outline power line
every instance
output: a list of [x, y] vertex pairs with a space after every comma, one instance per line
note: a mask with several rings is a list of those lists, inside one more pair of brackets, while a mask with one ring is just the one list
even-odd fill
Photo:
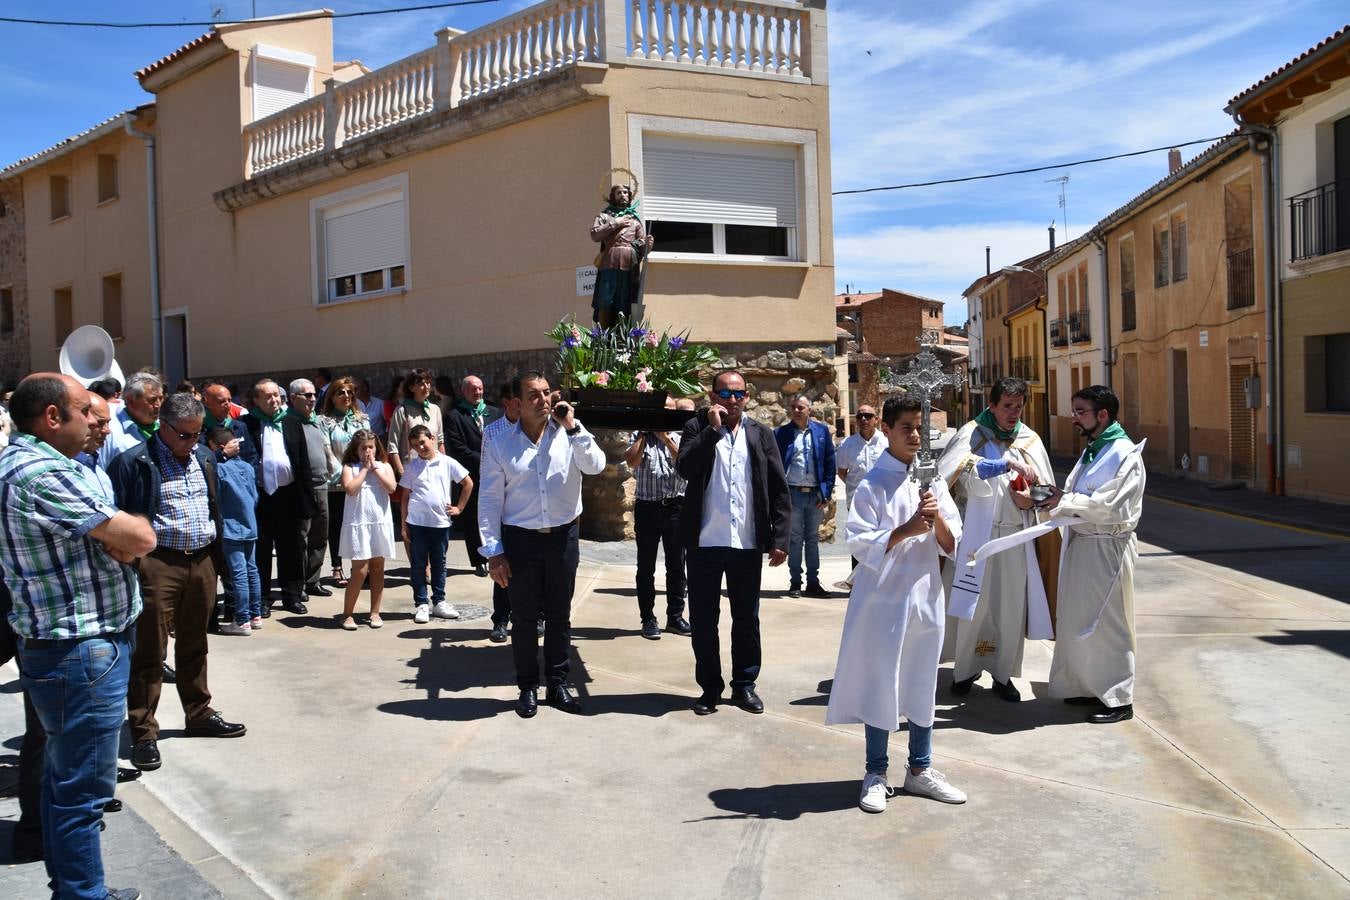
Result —
[[1217, 137], [1204, 138], [1147, 149], [1088, 159], [1046, 165], [1016, 170], [915, 183], [835, 191], [834, 196], [877, 192], [960, 183], [1004, 177], [1014, 175], [1035, 173], [1143, 155], [1192, 145], [1216, 142], [1232, 136], [1231, 134]]
[[[0, 23], [34, 25], [97, 28], [130, 29], [189, 27], [207, 27], [225, 24], [240, 24], [240, 22], [200, 21], [122, 23], [101, 21], [77, 21], [0, 17]], [[305, 21], [322, 18], [340, 19], [451, 8], [500, 2], [500, 0], [453, 0], [453, 1], [405, 7], [340, 13], [312, 13], [263, 19], [258, 21], [269, 24]]]

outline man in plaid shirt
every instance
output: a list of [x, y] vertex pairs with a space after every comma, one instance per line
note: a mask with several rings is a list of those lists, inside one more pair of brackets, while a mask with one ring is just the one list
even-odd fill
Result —
[[155, 549], [155, 534], [148, 520], [118, 511], [104, 499], [89, 470], [75, 462], [94, 423], [88, 392], [74, 379], [53, 373], [37, 373], [21, 381], [10, 403], [16, 433], [0, 459], [0, 572], [14, 597], [9, 620], [18, 638], [22, 682], [47, 733], [41, 803], [45, 864], [58, 897], [135, 898], [135, 889], [108, 890], [104, 883], [100, 844], [101, 814], [114, 793], [119, 736], [125, 712], [133, 624], [142, 610], [136, 575], [126, 563]]

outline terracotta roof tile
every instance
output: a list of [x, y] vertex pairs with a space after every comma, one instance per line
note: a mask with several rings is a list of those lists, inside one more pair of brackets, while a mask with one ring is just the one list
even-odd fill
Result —
[[220, 39], [220, 32], [213, 30], [200, 36], [185, 44], [166, 56], [141, 69], [137, 70], [135, 74], [138, 79], [142, 81], [151, 74], [159, 70], [194, 50], [202, 46]]
[[13, 174], [12, 170], [23, 168], [36, 161], [46, 158], [55, 158], [82, 140], [103, 131], [112, 131], [109, 127], [115, 124], [120, 128], [121, 122], [129, 117], [133, 117], [143, 110], [149, 108], [152, 104], [121, 112], [34, 154], [22, 158], [0, 169], [0, 178]]
[[1350, 37], [1350, 25], [1347, 25], [1280, 67], [1242, 92], [1230, 99], [1228, 106], [1229, 111], [1239, 102], [1289, 71], [1317, 54], [1329, 46], [1346, 37]]

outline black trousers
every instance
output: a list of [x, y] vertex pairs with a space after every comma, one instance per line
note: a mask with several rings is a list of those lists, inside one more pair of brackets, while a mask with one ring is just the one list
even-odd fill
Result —
[[[472, 568], [485, 563], [484, 559], [479, 553], [482, 543], [478, 525], [478, 491], [476, 487], [471, 495], [460, 516], [456, 518], [455, 523], [462, 531], [468, 562]], [[471, 476], [476, 486], [479, 482], [479, 472], [472, 472]]]
[[541, 615], [546, 619], [543, 649], [545, 678], [549, 687], [565, 683], [570, 670], [570, 608], [579, 558], [578, 527], [576, 521], [544, 533], [502, 525], [502, 542], [510, 571], [509, 596], [512, 623], [511, 640], [518, 686], [522, 690], [539, 686], [538, 639], [536, 624]]
[[319, 588], [328, 540], [329, 524], [329, 511], [326, 488], [321, 486], [308, 488], [314, 494], [318, 511], [317, 515], [308, 519], [302, 519], [300, 532], [304, 555], [303, 570], [304, 585], [310, 588]]
[[666, 615], [668, 619], [682, 615], [684, 610], [685, 584], [685, 554], [679, 530], [680, 497], [668, 504], [661, 501], [636, 501], [634, 513], [637, 548], [636, 590], [640, 617], [644, 621], [655, 616], [655, 572], [658, 547], [663, 547], [666, 573]]
[[731, 636], [732, 674], [730, 684], [733, 689], [755, 686], [761, 666], [761, 650], [759, 613], [762, 555], [758, 550], [739, 550], [722, 547], [689, 548], [688, 555], [689, 618], [692, 632], [691, 640], [696, 662], [696, 680], [705, 696], [719, 697], [724, 687], [720, 664], [719, 622], [721, 585], [725, 575], [732, 622]]
[[259, 535], [256, 557], [265, 604], [272, 585], [272, 557], [274, 547], [276, 552], [279, 588], [284, 599], [300, 601], [304, 594], [303, 586], [304, 546], [301, 529], [303, 521], [299, 514], [300, 507], [299, 486], [294, 483], [280, 488], [271, 496], [261, 491], [257, 512]]

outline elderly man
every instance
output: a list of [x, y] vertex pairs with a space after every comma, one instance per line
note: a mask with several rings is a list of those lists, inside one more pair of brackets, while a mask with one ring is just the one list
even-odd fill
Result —
[[516, 713], [526, 719], [537, 713], [537, 690], [540, 681], [537, 632], [531, 627], [543, 612], [546, 622], [544, 645], [547, 685], [546, 702], [567, 713], [583, 711], [566, 680], [570, 669], [570, 609], [579, 559], [578, 519], [582, 509], [581, 489], [582, 475], [598, 475], [605, 467], [605, 454], [577, 420], [569, 403], [559, 403], [550, 409], [551, 391], [546, 375], [530, 371], [518, 377], [516, 393], [521, 397], [520, 424], [501, 433], [483, 447], [479, 521], [492, 580], [509, 591], [514, 626], [511, 635], [519, 694]]
[[[847, 505], [851, 511], [855, 490], [864, 477], [888, 449], [888, 437], [877, 428], [878, 421], [875, 409], [867, 404], [860, 404], [856, 410], [857, 430], [842, 442], [836, 453], [836, 463], [839, 477], [845, 481]], [[852, 565], [855, 569], [858, 564], [857, 557], [852, 557]]]
[[0, 574], [13, 595], [9, 621], [19, 640], [18, 653], [23, 685], [47, 733], [41, 801], [44, 857], [55, 897], [139, 897], [135, 889], [110, 890], [105, 886], [100, 844], [101, 816], [114, 791], [119, 738], [125, 714], [132, 626], [142, 609], [135, 571], [126, 563], [155, 549], [155, 533], [147, 520], [125, 514], [103, 500], [87, 469], [72, 460], [86, 446], [92, 415], [88, 392], [74, 379], [53, 373], [35, 373], [21, 382], [9, 403], [15, 429], [10, 445], [0, 457], [0, 514], [6, 539], [0, 542]]
[[227, 458], [238, 456], [256, 469], [258, 464], [257, 452], [248, 438], [248, 429], [244, 421], [235, 414], [229, 387], [220, 381], [208, 380], [202, 390], [201, 399], [205, 409], [204, 428], [201, 444], [206, 447], [207, 437], [214, 429], [224, 428], [230, 430], [236, 438], [222, 450]]
[[731, 615], [732, 703], [751, 713], [762, 713], [765, 706], [755, 691], [761, 663], [759, 604], [762, 555], [768, 554], [770, 567], [786, 561], [791, 502], [781, 459], [772, 430], [744, 414], [747, 395], [744, 377], [735, 370], [718, 373], [710, 393], [711, 406], [685, 424], [675, 470], [688, 482], [679, 521], [687, 554], [689, 609], [697, 682], [702, 692], [692, 709], [698, 716], [716, 713], [724, 684], [720, 663], [719, 629], [721, 585], [725, 576]]
[[259, 460], [259, 486], [257, 563], [264, 597], [263, 616], [269, 617], [273, 547], [276, 551], [278, 574], [284, 609], [295, 614], [304, 614], [308, 611], [304, 601], [304, 543], [302, 537], [303, 521], [316, 515], [319, 507], [311, 489], [309, 457], [304, 430], [300, 420], [283, 412], [280, 386], [272, 379], [264, 379], [255, 384], [252, 407], [245, 421], [250, 443]]
[[301, 423], [308, 466], [309, 481], [302, 485], [302, 491], [308, 491], [313, 504], [314, 513], [303, 519], [301, 526], [301, 540], [304, 547], [304, 590], [308, 596], [330, 597], [333, 593], [320, 582], [327, 544], [328, 524], [327, 485], [340, 466], [332, 453], [328, 438], [319, 424], [315, 412], [317, 393], [313, 383], [305, 379], [295, 379], [289, 386], [290, 405], [287, 416]]
[[106, 470], [114, 459], [127, 449], [143, 443], [155, 432], [161, 404], [164, 398], [164, 385], [156, 375], [139, 371], [130, 377], [122, 393], [123, 405], [116, 415], [111, 433], [99, 454], [98, 464]]
[[[492, 420], [494, 410], [485, 403], [483, 382], [477, 375], [467, 375], [460, 383], [460, 398], [448, 412], [443, 423], [445, 452], [467, 469], [475, 484], [479, 483], [485, 424]], [[469, 499], [458, 522], [463, 534], [468, 562], [479, 576], [487, 576], [486, 562], [479, 553], [482, 541], [477, 523], [478, 496], [474, 493]]]
[[156, 713], [162, 686], [162, 668], [171, 623], [177, 672], [176, 687], [185, 712], [185, 736], [230, 738], [244, 735], [245, 725], [226, 722], [211, 706], [207, 679], [207, 624], [215, 605], [217, 575], [213, 557], [223, 531], [217, 504], [218, 481], [213, 454], [198, 445], [204, 417], [203, 404], [188, 393], [174, 393], [164, 403], [156, 437], [121, 454], [108, 471], [121, 509], [151, 519], [157, 540], [157, 548], [139, 560], [139, 577], [146, 610], [137, 624], [128, 701], [133, 747], [131, 758], [134, 767], [147, 772], [161, 767]]
[[819, 582], [819, 527], [823, 510], [828, 506], [837, 473], [833, 441], [828, 427], [810, 418], [811, 402], [807, 396], [799, 395], [791, 402], [789, 422], [775, 430], [775, 436], [791, 495], [792, 510], [789, 543], [790, 597], [801, 596], [803, 549], [806, 563], [806, 597], [827, 598], [831, 595]]
[[91, 422], [87, 441], [83, 450], [75, 456], [76, 461], [89, 468], [98, 483], [106, 503], [115, 504], [115, 496], [106, 472], [97, 462], [98, 456], [111, 432], [112, 424], [112, 414], [107, 400], [95, 392], [90, 391]]

